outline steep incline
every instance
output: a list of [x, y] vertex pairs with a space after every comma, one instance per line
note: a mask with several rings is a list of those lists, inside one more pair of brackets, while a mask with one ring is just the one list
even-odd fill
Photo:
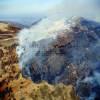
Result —
[[4, 22], [0, 23], [0, 100], [61, 100], [61, 98], [63, 98], [63, 100], [69, 99], [67, 100], [79, 100], [79, 98], [80, 97], [76, 96], [73, 86], [66, 86], [62, 84], [60, 86], [60, 84], [56, 86], [50, 85], [45, 82], [43, 82], [39, 84], [34, 84], [31, 80], [23, 78], [21, 72], [20, 68], [18, 64], [18, 58], [16, 52], [16, 47], [17, 45], [16, 40], [16, 36], [17, 32], [22, 28], [17, 28], [16, 26], [8, 24], [9, 23], [2, 23]]
[[[58, 31], [56, 31], [56, 38], [49, 38], [40, 40], [36, 42], [35, 41], [31, 44], [29, 45], [30, 51], [28, 51], [27, 47], [23, 47], [25, 51], [22, 53], [20, 60], [23, 62], [21, 62], [24, 68], [22, 70], [23, 76], [28, 77], [29, 77], [35, 82], [40, 82], [41, 80], [45, 80], [48, 82], [53, 84], [56, 83], [72, 84], [76, 87], [77, 91], [77, 93], [81, 96], [82, 100], [84, 99], [87, 100], [91, 100], [90, 98], [92, 97], [92, 100], [93, 100], [96, 98], [100, 99], [100, 89], [99, 91], [100, 86], [100, 82], [99, 78], [100, 74], [100, 29], [100, 23], [95, 22], [93, 21], [87, 20], [83, 18], [76, 18], [66, 21], [65, 20], [65, 25], [63, 29]], [[28, 56], [29, 54], [29, 59], [23, 59], [26, 58]], [[87, 93], [84, 92], [87, 91]]]

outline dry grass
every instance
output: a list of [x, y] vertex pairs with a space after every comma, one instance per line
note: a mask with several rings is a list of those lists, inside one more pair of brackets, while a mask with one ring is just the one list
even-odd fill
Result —
[[36, 84], [31, 81], [31, 80], [23, 78], [20, 71], [18, 63], [18, 61], [16, 53], [15, 45], [17, 40], [15, 35], [11, 33], [12, 32], [14, 32], [14, 30], [11, 31], [10, 30], [8, 35], [10, 35], [12, 34], [12, 37], [10, 38], [7, 37], [7, 33], [4, 33], [4, 31], [7, 31], [8, 33], [8, 29], [7, 29], [9, 25], [7, 24], [0, 23], [0, 31], [3, 31], [3, 33], [0, 32], [0, 36], [2, 37], [0, 40], [0, 73], [0, 100], [79, 100], [79, 99], [76, 95], [74, 91], [74, 90], [73, 86], [66, 86], [62, 84], [56, 85], [49, 85], [49, 84], [45, 82], [39, 83], [41, 84]]

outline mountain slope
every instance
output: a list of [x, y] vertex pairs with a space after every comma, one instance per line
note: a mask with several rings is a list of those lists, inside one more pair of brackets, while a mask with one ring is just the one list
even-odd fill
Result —
[[[17, 36], [16, 38], [17, 32], [18, 32], [22, 29], [21, 28], [11, 24], [10, 23], [0, 22], [0, 56], [0, 100], [34, 100], [61, 100], [61, 98], [65, 98], [63, 100], [69, 99], [70, 100], [79, 100], [79, 98], [76, 94], [72, 85], [68, 86], [61, 84], [55, 86], [53, 85], [49, 85], [48, 83], [44, 82], [37, 84], [33, 83], [30, 79], [26, 79], [22, 77], [21, 71], [18, 63], [18, 57], [16, 52], [16, 48], [18, 41], [16, 41]], [[62, 95], [61, 93], [62, 91]]]
[[[91, 100], [90, 98], [92, 98], [92, 100], [98, 99], [100, 99], [99, 94], [100, 96], [100, 90], [99, 92], [100, 84], [99, 78], [100, 72], [100, 51], [99, 53], [100, 47], [100, 23], [99, 23], [82, 18], [77, 18], [66, 21], [65, 22], [65, 28], [56, 32], [57, 34], [56, 38], [49, 38], [40, 40], [36, 42], [33, 42], [33, 44], [26, 44], [29, 45], [30, 52], [27, 47], [22, 47], [27, 51], [23, 51], [23, 53], [21, 56], [20, 60], [22, 64], [24, 67], [22, 70], [23, 76], [28, 77], [29, 77], [35, 82], [41, 82], [41, 80], [45, 80], [50, 83], [54, 84], [57, 83], [72, 84], [76, 87], [77, 91], [77, 92], [80, 96], [82, 100], [84, 99], [87, 100]], [[87, 91], [87, 95], [85, 92], [83, 91]], [[28, 59], [24, 59], [27, 57], [28, 57]], [[35, 48], [34, 46], [35, 44]]]

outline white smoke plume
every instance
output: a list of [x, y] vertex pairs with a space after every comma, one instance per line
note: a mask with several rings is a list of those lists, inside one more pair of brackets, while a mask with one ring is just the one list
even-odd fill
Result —
[[[21, 33], [18, 33], [19, 45], [17, 48], [17, 50], [19, 57], [20, 57], [22, 53], [26, 48], [31, 50], [30, 45], [35, 41], [39, 41], [39, 40], [51, 37], [55, 38], [56, 34], [59, 31], [63, 31], [61, 30], [67, 29], [69, 28], [68, 23], [66, 26], [66, 22], [65, 20], [73, 16], [81, 16], [96, 20], [99, 20], [100, 12], [99, 14], [100, 8], [98, 4], [100, 4], [99, 0], [75, 0], [77, 1], [69, 0], [62, 0], [62, 3], [57, 5], [58, 6], [51, 8], [53, 9], [49, 9], [46, 13], [45, 11], [45, 16], [46, 14], [47, 18], [44, 18], [39, 24], [35, 25], [28, 29], [24, 29], [19, 32]], [[35, 46], [35, 52], [34, 50], [35, 54], [37, 50], [38, 48], [38, 47], [36, 48]], [[33, 52], [33, 49], [32, 50]]]
[[[46, 18], [44, 19], [39, 23], [36, 25], [34, 25], [31, 27], [30, 28], [21, 30], [18, 34], [18, 36], [17, 36], [19, 41], [18, 42], [19, 46], [17, 48], [17, 53], [20, 59], [19, 62], [20, 60], [20, 64], [21, 68], [25, 66], [21, 63], [26, 62], [29, 60], [34, 57], [38, 50], [40, 46], [38, 42], [38, 45], [37, 42], [44, 39], [48, 39], [47, 43], [43, 43], [44, 46], [45, 44], [45, 46], [49, 44], [49, 43], [53, 41], [54, 37], [55, 39], [58, 32], [59, 34], [59, 31], [62, 31], [66, 29], [69, 29], [69, 27], [66, 23], [64, 19], [58, 20]], [[23, 58], [21, 58], [21, 55], [23, 55]], [[53, 38], [49, 40], [48, 38]]]
[[[42, 21], [35, 25], [27, 29], [25, 29], [21, 30], [18, 34], [18, 38], [19, 40], [18, 42], [19, 44], [17, 48], [17, 53], [19, 57], [19, 62], [21, 69], [22, 69], [27, 66], [31, 66], [31, 61], [32, 63], [33, 57], [37, 62], [38, 60], [38, 65], [40, 65], [39, 67], [37, 67], [38, 72], [41, 71], [42, 66], [41, 68], [40, 68], [41, 64], [41, 59], [44, 59], [42, 58], [38, 59], [35, 57], [37, 52], [41, 49], [39, 48], [43, 48], [42, 50], [46, 49], [44, 48], [48, 49], [49, 44], [53, 42], [55, 39], [58, 33], [60, 32], [60, 35], [65, 29], [70, 30], [70, 20], [68, 21], [66, 21], [66, 17], [68, 19], [69, 17], [74, 16], [83, 16], [92, 19], [99, 20], [99, 12], [97, 6], [96, 6], [92, 3], [95, 1], [91, 0], [76, 0], [75, 3], [77, 5], [72, 4], [71, 1], [73, 0], [64, 0], [64, 2], [60, 5], [57, 7], [52, 8], [54, 9], [50, 9], [49, 13], [47, 13], [48, 18], [43, 19]], [[94, 100], [95, 96], [96, 98], [96, 93], [94, 89], [96, 86], [100, 88], [100, 82], [99, 78], [100, 76], [99, 72], [95, 71], [93, 71], [93, 75], [91, 76], [84, 76], [86, 77], [82, 80], [77, 79], [79, 80], [75, 83], [78, 83], [78, 87], [80, 83], [78, 82], [89, 83], [90, 85], [92, 84], [93, 91], [92, 89], [89, 97], [84, 97], [86, 98], [81, 100]], [[80, 51], [82, 50], [77, 51], [77, 49], [73, 49], [75, 50], [72, 50], [73, 57], [72, 61], [73, 59], [72, 63], [76, 63], [83, 57], [84, 59], [85, 52]], [[89, 48], [86, 49], [92, 51], [87, 54], [94, 55], [91, 53], [97, 53], [95, 54], [97, 57], [100, 55], [99, 51], [100, 47], [100, 41], [98, 41], [93, 47], [93, 45]], [[92, 58], [89, 58], [90, 62], [88, 61], [85, 62], [88, 63], [90, 69], [94, 69], [92, 68], [97, 65], [95, 65], [96, 62], [94, 61], [93, 63]], [[29, 69], [27, 68], [27, 72], [30, 77], [30, 71], [28, 71]], [[100, 40], [97, 36], [96, 40]], [[74, 23], [71, 22], [71, 26], [73, 24], [74, 26]], [[80, 41], [79, 45], [80, 44], [82, 46]], [[46, 41], [42, 41], [45, 40], [46, 38]], [[81, 64], [80, 68], [82, 66]], [[57, 59], [59, 58], [58, 56]], [[95, 37], [94, 35], [93, 37]], [[42, 42], [42, 46], [41, 44]], [[92, 57], [91, 55], [90, 57]], [[96, 58], [98, 59], [100, 58]], [[83, 41], [84, 43], [84, 40]], [[95, 51], [96, 50], [98, 51]], [[55, 58], [56, 60], [56, 57]]]

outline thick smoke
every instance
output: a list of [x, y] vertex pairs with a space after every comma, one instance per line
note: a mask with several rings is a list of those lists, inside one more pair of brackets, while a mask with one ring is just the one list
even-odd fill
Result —
[[[44, 43], [41, 45], [46, 46], [50, 43], [54, 41], [53, 40], [56, 38], [56, 34], [60, 31], [67, 29], [70, 26], [66, 25], [68, 26], [64, 25], [66, 24], [64, 19], [58, 20], [50, 19], [46, 18], [44, 19], [39, 23], [37, 25], [33, 25], [32, 27], [28, 29], [24, 29], [19, 32], [18, 34], [18, 38], [19, 42], [18, 40], [19, 46], [17, 48], [17, 53], [19, 57], [20, 61], [19, 59], [20, 65], [21, 67], [25, 67], [24, 64], [25, 63], [29, 61], [31, 59], [35, 57], [35, 55], [41, 46], [39, 42], [38, 41], [45, 39], [47, 39], [46, 43], [42, 42]], [[50, 38], [52, 39], [49, 39]]]
[[[49, 17], [42, 19], [42, 21], [31, 27], [27, 29], [22, 30], [18, 33], [19, 45], [17, 48], [17, 52], [19, 57], [19, 63], [22, 70], [23, 75], [31, 78], [35, 82], [43, 80], [49, 81], [47, 82], [52, 83], [58, 83], [62, 82], [66, 84], [73, 84], [75, 87], [78, 94], [81, 98], [81, 100], [99, 100], [100, 98], [100, 78], [99, 80], [100, 74], [100, 51], [99, 53], [100, 47], [100, 24], [98, 25], [97, 23], [89, 21], [84, 21], [84, 19], [75, 21], [73, 16], [81, 16], [99, 21], [100, 21], [100, 17], [99, 19], [100, 13], [100, 9], [99, 5], [98, 0], [75, 0], [77, 1], [69, 0], [63, 0], [63, 2], [55, 7], [47, 11], [46, 15]], [[61, 41], [59, 43], [57, 40], [59, 33], [61, 37], [64, 33], [64, 37], [67, 37], [66, 33], [68, 36], [70, 32], [71, 36], [68, 40], [68, 44], [67, 45], [67, 40]], [[59, 47], [60, 44], [65, 44], [59, 48], [55, 48], [54, 49], [53, 44], [57, 42]], [[74, 74], [71, 81], [69, 78], [74, 72]], [[64, 54], [60, 54], [60, 52], [64, 52]], [[67, 18], [71, 17], [72, 17], [71, 20]], [[63, 35], [60, 39], [62, 40]], [[73, 37], [75, 40], [72, 41]], [[75, 75], [75, 79], [73, 78]], [[48, 55], [44, 55], [47, 54], [48, 52]], [[78, 32], [76, 31], [79, 30]], [[70, 39], [70, 44], [69, 42]]]
[[[69, 82], [68, 77], [68, 71], [70, 75], [71, 74], [73, 73], [73, 70], [79, 71], [78, 77], [75, 81], [74, 84], [76, 88], [77, 92], [80, 96], [82, 100], [99, 100], [100, 96], [100, 78], [99, 80], [100, 74], [100, 51], [99, 53], [100, 47], [100, 24], [99, 24], [95, 22], [85, 20], [82, 18], [77, 19], [73, 18], [72, 19], [67, 21], [63, 19], [59, 20], [46, 18], [36, 25], [35, 25], [28, 29], [24, 29], [22, 30], [18, 33], [19, 45], [17, 48], [17, 52], [19, 56], [19, 62], [21, 67], [24, 72], [23, 74], [30, 78], [34, 81], [45, 80], [51, 83], [57, 83], [61, 82], [66, 83], [72, 83], [73, 85], [73, 82]], [[66, 46], [63, 46], [60, 48], [54, 48], [52, 51], [52, 45], [57, 42], [58, 35], [65, 37], [69, 35], [73, 36], [66, 39], [70, 40], [68, 42], [65, 40], [58, 42], [58, 45], [63, 44]], [[48, 53], [48, 57], [44, 55], [48, 50], [50, 54], [50, 56]], [[65, 52], [64, 54], [60, 55], [58, 51]], [[64, 42], [65, 42], [67, 44], [65, 45]], [[74, 71], [75, 75], [77, 74]], [[75, 79], [71, 80], [74, 81], [74, 80]], [[48, 71], [49, 68], [49, 73]]]

